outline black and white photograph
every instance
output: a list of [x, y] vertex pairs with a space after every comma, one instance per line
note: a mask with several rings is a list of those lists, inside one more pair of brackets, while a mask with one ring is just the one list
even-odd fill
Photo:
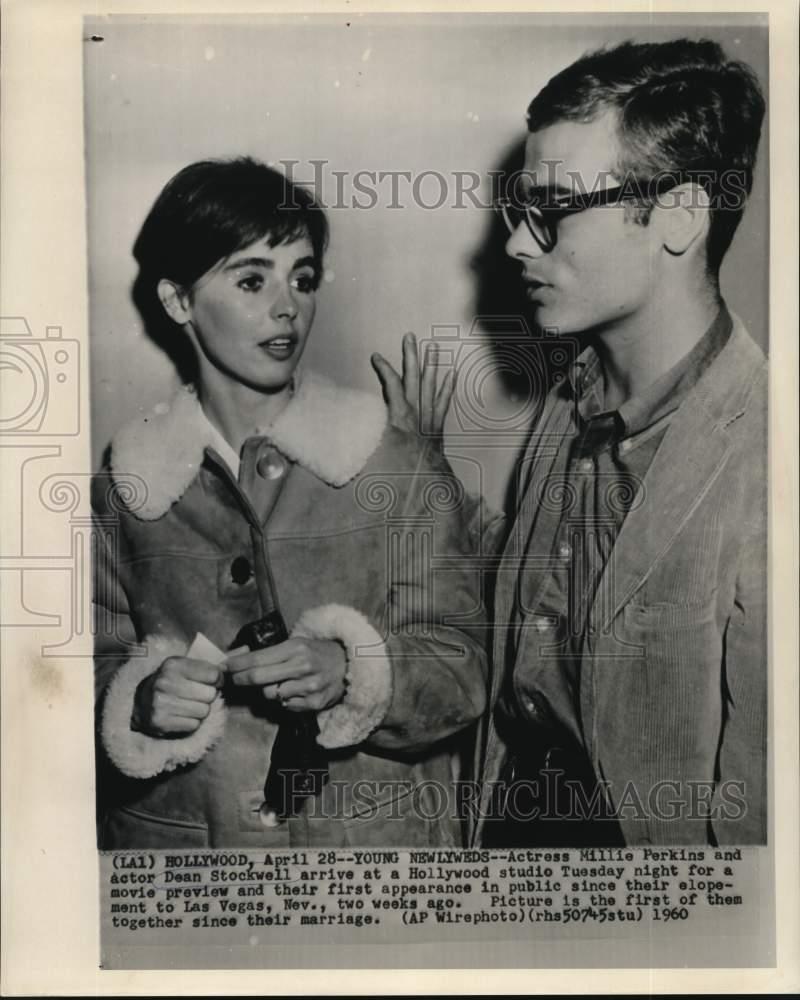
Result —
[[81, 10], [79, 72], [69, 83], [79, 104], [82, 232], [75, 247], [85, 328], [72, 329], [56, 310], [8, 296], [2, 310], [3, 458], [22, 505], [2, 554], [4, 634], [28, 645], [34, 705], [81, 704], [78, 744], [88, 792], [77, 794], [65, 757], [52, 763], [53, 806], [73, 788], [96, 909], [96, 967], [102, 977], [156, 970], [492, 970], [767, 970], [797, 963], [778, 897], [796, 864], [796, 816], [788, 838], [779, 819], [796, 799], [797, 774], [777, 770], [797, 732], [777, 726], [798, 694], [796, 660], [778, 632], [792, 586], [785, 510], [797, 481], [791, 409], [779, 424], [775, 389], [792, 381], [784, 345], [793, 310], [775, 296], [787, 254], [776, 254], [776, 181], [785, 117], [776, 120], [776, 16], [765, 11], [382, 11], [374, 9], [142, 12]]
[[[93, 503], [107, 543], [98, 552], [98, 727], [99, 844], [104, 849], [169, 847], [765, 844], [767, 840], [766, 471], [768, 206], [765, 116], [766, 27], [665, 28], [605, 27], [579, 37], [575, 26], [376, 16], [352, 21], [300, 18], [243, 24], [91, 22], [86, 67], [94, 447], [103, 449]], [[515, 89], [530, 86], [530, 103], [453, 76], [457, 66], [500, 51]], [[463, 415], [450, 461], [448, 409]], [[543, 33], [552, 41], [546, 61], [529, 62]], [[401, 70], [411, 51], [425, 67]], [[720, 274], [734, 239], [741, 251]], [[507, 142], [491, 140], [507, 119]]]

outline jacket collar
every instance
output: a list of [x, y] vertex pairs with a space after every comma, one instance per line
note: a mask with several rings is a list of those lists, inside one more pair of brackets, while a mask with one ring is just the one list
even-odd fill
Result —
[[[290, 460], [296, 462], [330, 485], [340, 488], [359, 473], [377, 447], [387, 423], [387, 410], [381, 399], [362, 391], [340, 387], [321, 375], [308, 372], [296, 376], [295, 394], [272, 425], [258, 429]], [[192, 388], [181, 388], [169, 403], [158, 404], [151, 412], [130, 422], [114, 437], [111, 447], [111, 473], [117, 479], [124, 475], [137, 475], [147, 487], [144, 502], [133, 511], [140, 520], [154, 520], [163, 516], [197, 477], [206, 449], [216, 445], [213, 431]]]

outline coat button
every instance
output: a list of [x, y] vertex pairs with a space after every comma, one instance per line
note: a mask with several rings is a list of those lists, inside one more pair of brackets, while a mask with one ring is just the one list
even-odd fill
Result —
[[286, 468], [285, 462], [276, 452], [271, 452], [261, 456], [256, 463], [256, 471], [262, 479], [275, 480], [280, 478], [284, 475]]
[[231, 565], [231, 577], [234, 583], [241, 586], [247, 583], [253, 575], [252, 567], [248, 559], [243, 556], [238, 556], [233, 561]]

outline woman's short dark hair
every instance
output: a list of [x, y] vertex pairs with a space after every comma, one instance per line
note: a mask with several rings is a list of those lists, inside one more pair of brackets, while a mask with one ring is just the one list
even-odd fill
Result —
[[153, 205], [134, 244], [133, 253], [140, 269], [133, 288], [133, 299], [142, 316], [148, 333], [171, 356], [184, 380], [191, 381], [195, 375], [195, 359], [188, 339], [176, 335], [175, 326], [165, 313], [156, 293], [159, 280], [166, 279], [187, 290], [219, 261], [265, 237], [272, 247], [304, 236], [309, 238], [320, 275], [329, 226], [324, 212], [307, 190], [294, 184], [279, 172], [250, 157], [198, 161], [182, 169], [166, 184]]
[[552, 78], [528, 107], [528, 128], [532, 133], [563, 120], [589, 122], [611, 108], [617, 110], [620, 157], [614, 171], [622, 178], [648, 180], [669, 174], [703, 185], [711, 200], [711, 217], [707, 248], [707, 271], [714, 279], [741, 218], [751, 188], [765, 105], [756, 76], [745, 63], [729, 60], [720, 46], [714, 41], [679, 39], [661, 43], [624, 43], [587, 54]]

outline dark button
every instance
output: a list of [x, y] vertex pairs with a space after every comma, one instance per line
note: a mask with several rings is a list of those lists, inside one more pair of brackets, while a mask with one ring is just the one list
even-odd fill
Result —
[[249, 581], [253, 574], [252, 567], [248, 559], [242, 555], [234, 559], [231, 565], [231, 577], [234, 583], [241, 586], [245, 584]]

